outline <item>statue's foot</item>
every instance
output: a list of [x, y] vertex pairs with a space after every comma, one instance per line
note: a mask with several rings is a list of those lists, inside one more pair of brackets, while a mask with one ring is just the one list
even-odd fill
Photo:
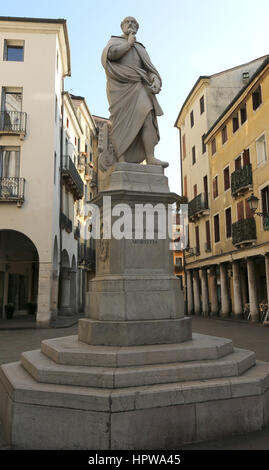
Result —
[[154, 156], [149, 156], [151, 157], [147, 157], [147, 164], [152, 165], [160, 165], [164, 168], [168, 167], [169, 165], [169, 163], [155, 158]]

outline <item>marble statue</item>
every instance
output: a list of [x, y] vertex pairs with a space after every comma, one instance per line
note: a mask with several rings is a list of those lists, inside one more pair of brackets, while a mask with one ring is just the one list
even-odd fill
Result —
[[139, 25], [134, 17], [126, 17], [121, 24], [123, 36], [112, 36], [102, 54], [102, 64], [105, 69], [107, 78], [107, 94], [110, 107], [111, 139], [115, 157], [119, 162], [138, 163], [145, 161], [151, 165], [160, 165], [167, 168], [168, 163], [154, 158], [154, 149], [159, 140], [159, 133], [157, 117], [163, 114], [162, 110], [156, 98], [161, 89], [162, 81], [158, 72], [152, 63], [143, 45], [135, 40]]

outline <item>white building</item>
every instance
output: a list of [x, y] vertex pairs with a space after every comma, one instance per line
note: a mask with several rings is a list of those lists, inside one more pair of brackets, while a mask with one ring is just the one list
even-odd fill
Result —
[[[78, 223], [74, 207], [75, 202], [83, 198], [85, 189], [85, 175], [80, 175], [77, 168], [80, 151], [79, 144], [83, 140], [84, 130], [71, 97], [64, 92], [64, 77], [71, 75], [69, 43], [66, 20], [15, 18], [0, 17], [0, 79], [1, 101], [0, 142], [0, 317], [5, 318], [7, 304], [13, 304], [16, 314], [23, 314], [27, 309], [37, 305], [37, 326], [44, 327], [59, 315], [72, 315], [83, 308], [82, 281], [78, 261], [79, 241]], [[92, 125], [91, 133], [94, 138], [96, 130]]]

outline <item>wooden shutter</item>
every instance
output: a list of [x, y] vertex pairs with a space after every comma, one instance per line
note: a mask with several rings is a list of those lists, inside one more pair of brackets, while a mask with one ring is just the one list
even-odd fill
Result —
[[214, 218], [214, 229], [215, 243], [220, 241], [220, 234], [219, 219], [219, 215], [215, 215]]
[[210, 250], [211, 249], [211, 245], [210, 228], [210, 222], [208, 221], [207, 220], [205, 224], [206, 232], [206, 240], [207, 250]]
[[236, 171], [241, 169], [241, 155], [235, 159], [235, 169]]
[[226, 237], [229, 238], [230, 238], [232, 234], [232, 230], [231, 228], [232, 224], [231, 213], [231, 208], [227, 208], [225, 212], [226, 224]]
[[240, 221], [244, 219], [244, 205], [243, 201], [242, 201], [237, 204], [237, 220]]
[[245, 207], [246, 219], [253, 218], [254, 216], [254, 215], [249, 206], [249, 204], [247, 200], [249, 198], [246, 198], [245, 201]]
[[229, 167], [228, 167], [224, 169], [224, 189], [225, 191], [229, 189], [230, 187], [230, 176]]
[[195, 198], [197, 195], [197, 184], [195, 184], [193, 188], [194, 196]]
[[245, 166], [250, 164], [250, 156], [249, 149], [245, 149], [243, 152], [243, 167], [245, 167]]
[[184, 178], [184, 196], [187, 197], [188, 197], [187, 190], [187, 175], [185, 175]]
[[200, 247], [199, 232], [199, 226], [196, 226], [195, 229], [196, 246], [196, 253], [199, 254], [200, 254]]
[[216, 175], [213, 180], [213, 196], [215, 199], [218, 195], [218, 178]]
[[187, 158], [186, 157], [186, 138], [185, 133], [182, 137], [182, 145], [183, 159]]

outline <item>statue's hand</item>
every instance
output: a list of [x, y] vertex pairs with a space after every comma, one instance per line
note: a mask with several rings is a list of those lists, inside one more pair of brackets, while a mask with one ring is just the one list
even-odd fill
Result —
[[161, 90], [161, 86], [159, 81], [158, 78], [154, 78], [153, 82], [150, 88], [151, 88], [151, 89], [154, 94], [158, 94]]
[[136, 36], [132, 33], [130, 33], [128, 37], [128, 42], [130, 46], [134, 46], [132, 45], [134, 44], [136, 40]]

